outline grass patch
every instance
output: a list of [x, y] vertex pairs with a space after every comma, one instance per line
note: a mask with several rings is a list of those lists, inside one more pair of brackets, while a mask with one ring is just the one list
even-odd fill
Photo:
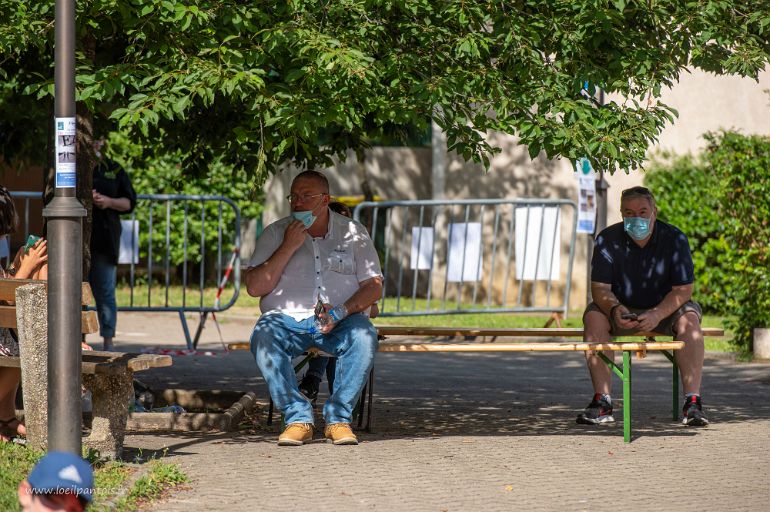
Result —
[[[112, 461], [104, 463], [96, 461], [95, 454], [89, 453], [86, 457], [95, 469], [95, 500], [89, 510], [100, 511], [114, 510], [123, 511], [135, 511], [144, 504], [162, 497], [170, 489], [187, 481], [187, 477], [181, 471], [177, 465], [165, 463], [160, 460], [151, 460], [149, 472], [133, 484], [130, 490], [124, 491], [123, 487], [128, 479], [139, 468], [119, 461]], [[17, 444], [0, 442], [0, 511], [20, 511], [17, 494], [18, 483], [25, 479], [34, 466], [44, 453]]]
[[180, 469], [178, 465], [165, 463], [159, 460], [153, 460], [148, 463], [150, 467], [149, 472], [137, 480], [128, 493], [115, 502], [113, 510], [120, 511], [134, 511], [146, 504], [163, 497], [173, 488], [187, 482], [188, 478]]
[[0, 442], [0, 510], [7, 511], [16, 511], [21, 510], [18, 501], [17, 492], [18, 484], [27, 477], [32, 468], [43, 454], [13, 443]]

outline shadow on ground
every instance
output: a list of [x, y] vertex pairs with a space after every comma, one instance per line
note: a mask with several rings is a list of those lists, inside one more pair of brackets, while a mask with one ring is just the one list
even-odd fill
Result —
[[[551, 435], [622, 436], [622, 385], [614, 380], [615, 416], [617, 421], [614, 425], [597, 427], [577, 425], [574, 418], [590, 400], [592, 392], [582, 353], [433, 354], [378, 354], [375, 370], [375, 392], [371, 432], [360, 432], [360, 439], [372, 441], [393, 438], [456, 436], [534, 436]], [[271, 427], [266, 426], [267, 391], [248, 352], [217, 357], [175, 358], [175, 373], [147, 372], [141, 375], [154, 386], [193, 389], [235, 389], [256, 392], [260, 400], [251, 425], [244, 425], [240, 434], [173, 434], [181, 443], [174, 443], [174, 451], [183, 450], [186, 444], [220, 435], [223, 443], [265, 441], [274, 442], [279, 430], [279, 417]], [[704, 406], [713, 428], [728, 422], [763, 421], [770, 419], [770, 404], [761, 399], [770, 387], [770, 365], [741, 363], [720, 359], [710, 359], [706, 361], [702, 390]], [[653, 354], [642, 360], [633, 359], [633, 436], [694, 436], [698, 430], [683, 426], [672, 418], [671, 366], [661, 355]], [[322, 431], [321, 408], [327, 395], [324, 384], [316, 411], [317, 430]]]

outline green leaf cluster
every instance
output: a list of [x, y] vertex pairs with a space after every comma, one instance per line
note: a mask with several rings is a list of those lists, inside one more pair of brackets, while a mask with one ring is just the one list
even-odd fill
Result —
[[666, 165], [659, 165], [646, 176], [645, 183], [653, 189], [658, 203], [660, 218], [677, 226], [688, 235], [692, 246], [696, 277], [696, 297], [707, 310], [735, 317], [730, 326], [734, 331], [736, 345], [744, 350], [751, 350], [752, 328], [770, 326], [770, 205], [770, 139], [762, 136], [747, 136], [734, 132], [724, 132], [717, 134], [707, 134], [708, 147], [699, 158], [681, 157]]
[[[120, 129], [154, 152], [157, 146], [182, 157], [185, 173], [207, 174], [211, 161], [222, 161], [260, 182], [287, 161], [303, 166], [326, 165], [352, 148], [359, 153], [374, 140], [400, 139], [408, 129], [423, 130], [432, 117], [446, 132], [450, 150], [486, 166], [496, 150], [485, 136], [495, 130], [518, 136], [533, 158], [543, 151], [548, 157], [589, 158], [598, 170], [636, 169], [645, 159], [645, 151], [677, 113], [659, 101], [662, 89], [675, 83], [681, 72], [689, 67], [754, 77], [768, 64], [770, 9], [755, 0], [558, 1], [424, 0], [266, 0], [255, 2], [230, 0], [78, 0], [77, 97], [108, 130]], [[0, 123], [6, 161], [34, 153], [46, 136], [53, 90], [53, 0], [0, 0]], [[624, 100], [596, 101], [600, 89]]]

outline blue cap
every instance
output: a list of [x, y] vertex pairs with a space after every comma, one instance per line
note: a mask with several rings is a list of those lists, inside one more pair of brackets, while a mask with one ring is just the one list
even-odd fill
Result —
[[41, 494], [70, 493], [91, 502], [94, 494], [94, 480], [92, 468], [86, 461], [74, 454], [65, 452], [48, 452], [37, 464], [29, 475], [27, 479], [34, 493]]

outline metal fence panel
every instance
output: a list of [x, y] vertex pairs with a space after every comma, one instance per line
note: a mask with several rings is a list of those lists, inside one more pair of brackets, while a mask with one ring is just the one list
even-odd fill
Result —
[[[129, 291], [127, 301], [118, 302], [118, 311], [178, 312], [188, 348], [195, 348], [208, 314], [227, 310], [237, 301], [240, 289], [240, 271], [241, 225], [240, 210], [235, 202], [226, 197], [210, 195], [184, 195], [138, 194], [136, 209], [129, 215], [124, 215], [121, 219], [137, 223], [138, 229], [128, 234], [126, 249], [130, 262], [118, 266], [125, 273]], [[12, 192], [12, 196], [23, 201], [23, 209], [19, 212], [22, 223], [21, 229], [11, 239], [11, 246], [24, 242], [30, 231], [30, 202], [35, 201], [42, 203], [42, 194], [38, 192]], [[220, 293], [231, 273], [233, 280], [232, 295], [223, 305], [218, 292], [215, 298], [205, 297], [207, 275], [216, 279]], [[188, 328], [185, 313], [199, 313], [201, 320], [193, 341]], [[216, 236], [212, 242], [210, 234], [207, 238], [207, 226], [216, 222]], [[171, 295], [175, 283], [181, 285], [181, 297]], [[195, 262], [198, 277], [193, 279], [190, 261]], [[209, 261], [211, 253], [215, 254], [213, 262]], [[172, 237], [172, 232], [182, 235]]]
[[354, 218], [369, 228], [381, 259], [384, 276], [383, 296], [379, 304], [381, 316], [401, 316], [495, 312], [542, 312], [567, 316], [577, 227], [577, 205], [568, 199], [521, 199], [419, 200], [360, 203], [354, 210]]

